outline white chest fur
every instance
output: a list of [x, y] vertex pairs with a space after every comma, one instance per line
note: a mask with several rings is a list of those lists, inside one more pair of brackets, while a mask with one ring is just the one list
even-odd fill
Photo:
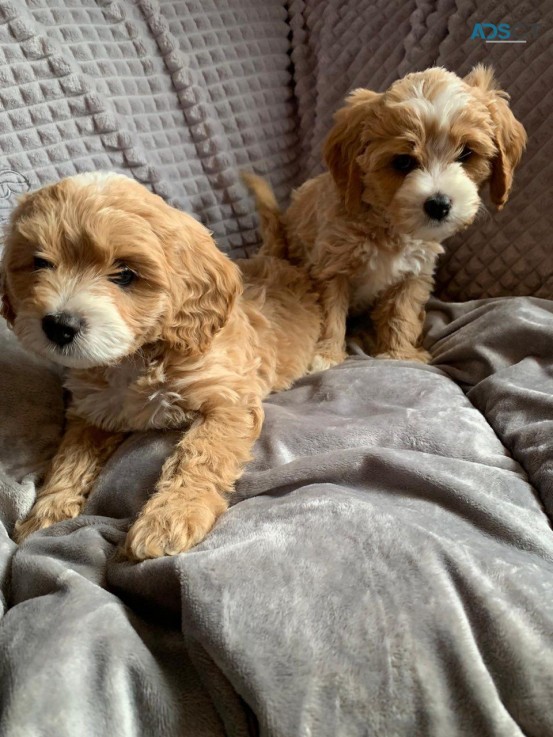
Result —
[[148, 366], [134, 355], [111, 368], [106, 368], [102, 373], [91, 376], [82, 372], [71, 372], [66, 379], [65, 386], [72, 394], [72, 406], [77, 414], [92, 424], [107, 430], [122, 431], [129, 431], [155, 429], [176, 429], [188, 426], [195, 418], [197, 414], [186, 409], [182, 396], [172, 388], [161, 367]]
[[365, 310], [372, 305], [381, 292], [403, 280], [406, 276], [411, 274], [415, 276], [432, 274], [435, 266], [436, 258], [443, 250], [440, 244], [405, 237], [403, 248], [395, 250], [386, 250], [369, 241], [363, 246], [363, 260], [366, 266], [351, 278], [351, 286], [350, 309], [353, 314], [357, 314]]

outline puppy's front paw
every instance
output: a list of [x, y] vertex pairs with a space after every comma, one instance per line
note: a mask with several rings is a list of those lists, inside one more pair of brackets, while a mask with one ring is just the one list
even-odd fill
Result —
[[318, 345], [316, 349], [317, 351], [311, 362], [308, 373], [314, 373], [328, 369], [343, 362], [346, 358], [346, 354], [343, 349], [332, 344], [323, 342]]
[[416, 361], [421, 363], [428, 364], [432, 359], [431, 353], [421, 348], [412, 348], [410, 348], [394, 351], [390, 351], [378, 354], [375, 358], [380, 359], [384, 359], [405, 360]]
[[79, 515], [81, 511], [83, 502], [74, 500], [73, 498], [69, 499], [65, 495], [59, 494], [51, 494], [38, 499], [32, 509], [27, 519], [17, 522], [14, 531], [14, 540], [19, 544], [30, 535], [39, 530], [44, 529], [66, 519], [70, 519]]
[[135, 561], [174, 555], [184, 552], [202, 541], [213, 526], [218, 517], [227, 506], [220, 496], [220, 505], [211, 505], [202, 501], [184, 501], [160, 503], [160, 500], [153, 496], [128, 532], [125, 544], [125, 555]]
[[331, 356], [327, 355], [318, 354], [314, 356], [314, 357], [309, 367], [308, 372], [309, 374], [324, 371], [338, 364], [343, 360], [335, 356]]

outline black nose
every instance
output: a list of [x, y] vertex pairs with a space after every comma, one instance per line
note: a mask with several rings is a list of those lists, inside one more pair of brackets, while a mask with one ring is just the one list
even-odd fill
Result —
[[451, 208], [451, 199], [445, 195], [437, 194], [427, 199], [424, 204], [424, 210], [430, 218], [440, 221], [446, 218]]
[[44, 332], [49, 339], [60, 347], [71, 343], [83, 325], [83, 320], [68, 313], [63, 312], [58, 314], [50, 314], [45, 316], [42, 320], [42, 328]]

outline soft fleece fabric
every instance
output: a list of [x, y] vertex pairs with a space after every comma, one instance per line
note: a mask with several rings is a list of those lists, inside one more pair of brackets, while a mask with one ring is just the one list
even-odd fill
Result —
[[0, 626], [0, 732], [5, 737], [37, 735], [63, 737], [198, 737], [260, 735], [267, 737], [365, 737], [369, 735], [410, 737], [548, 737], [553, 733], [553, 537], [549, 515], [553, 514], [553, 379], [552, 372], [553, 306], [545, 300], [514, 298], [448, 305], [434, 300], [428, 321], [427, 346], [435, 356], [434, 366], [376, 360], [359, 354], [326, 373], [314, 375], [266, 401], [266, 422], [251, 465], [240, 482], [231, 507], [204, 542], [185, 555], [131, 565], [116, 553], [130, 520], [142, 504], [176, 435], [169, 433], [135, 434], [106, 466], [84, 515], [29, 538], [18, 550], [8, 537], [15, 517], [26, 510], [34, 497], [33, 476], [55, 446], [63, 412], [58, 375], [27, 358], [7, 334], [2, 338], [3, 362], [0, 383], [3, 541], [0, 546], [3, 597], [7, 610]]

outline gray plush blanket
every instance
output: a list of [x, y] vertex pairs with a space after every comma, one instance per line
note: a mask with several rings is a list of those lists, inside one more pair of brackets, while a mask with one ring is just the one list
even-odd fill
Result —
[[14, 521], [33, 502], [34, 478], [55, 446], [62, 418], [60, 376], [24, 355], [10, 337], [4, 334], [0, 386], [1, 516], [0, 569], [5, 614], [0, 627], [0, 732], [3, 737], [184, 737], [263, 735], [267, 737], [549, 737], [553, 732], [553, 534], [550, 522], [553, 511], [553, 305], [532, 297], [449, 304], [433, 301], [425, 343], [435, 356], [434, 366], [377, 360], [358, 354], [332, 370], [306, 378], [289, 391], [269, 397], [265, 405], [267, 419], [251, 465], [240, 482], [232, 506], [203, 543], [185, 555], [132, 565], [117, 555], [129, 521], [142, 504], [175, 437], [172, 433], [136, 434], [129, 439], [105, 469], [83, 516], [31, 537], [18, 550], [8, 537]]

